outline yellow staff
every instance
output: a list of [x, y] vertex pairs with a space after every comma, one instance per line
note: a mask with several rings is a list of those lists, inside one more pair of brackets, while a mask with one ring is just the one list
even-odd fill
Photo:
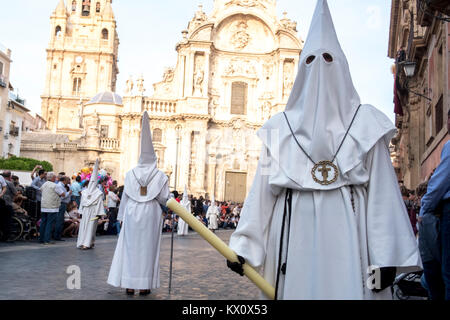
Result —
[[[199, 221], [174, 199], [170, 199], [167, 203], [167, 207], [178, 215], [194, 230], [198, 233], [227, 259], [232, 262], [239, 262], [236, 253], [230, 248], [219, 238]], [[265, 295], [271, 299], [274, 299], [275, 295], [275, 289], [255, 270], [247, 263], [243, 263], [244, 274], [257, 286], [263, 291]]]

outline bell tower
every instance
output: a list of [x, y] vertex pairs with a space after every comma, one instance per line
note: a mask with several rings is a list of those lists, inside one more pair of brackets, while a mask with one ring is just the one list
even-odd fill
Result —
[[76, 139], [82, 134], [83, 130], [80, 126], [80, 118], [82, 114], [83, 104], [100, 92], [115, 90], [118, 71], [117, 60], [119, 40], [116, 30], [116, 23], [112, 7], [112, 0], [65, 0], [60, 0], [50, 18], [50, 39], [47, 50], [47, 62], [45, 88], [42, 97], [42, 113], [47, 122], [48, 127], [54, 132], [68, 134], [71, 138]]

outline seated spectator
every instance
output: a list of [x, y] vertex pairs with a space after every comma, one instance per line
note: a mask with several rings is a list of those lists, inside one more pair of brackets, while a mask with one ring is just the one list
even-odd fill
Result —
[[107, 216], [100, 216], [97, 222], [97, 234], [102, 235], [106, 235], [107, 233], [108, 226], [109, 224], [109, 220]]
[[77, 205], [75, 201], [71, 201], [67, 206], [66, 211], [64, 215], [64, 227], [63, 236], [68, 237], [75, 237], [78, 233], [80, 223], [78, 210], [77, 209]]
[[26, 210], [24, 209], [23, 208], [23, 201], [28, 199], [21, 194], [19, 193], [14, 197], [13, 201], [12, 206], [14, 213], [15, 214], [22, 214], [27, 216], [28, 214]]
[[172, 225], [170, 215], [169, 213], [168, 216], [167, 214], [164, 220], [163, 227], [163, 232], [167, 232], [171, 231], [171, 227]]
[[11, 178], [14, 185], [18, 193], [19, 191], [22, 195], [23, 194], [25, 193], [25, 189], [21, 184], [20, 186], [19, 177], [15, 175], [14, 176], [13, 174]]

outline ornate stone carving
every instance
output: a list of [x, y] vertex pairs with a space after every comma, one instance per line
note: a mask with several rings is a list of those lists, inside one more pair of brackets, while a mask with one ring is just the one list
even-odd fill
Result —
[[203, 10], [203, 6], [200, 4], [197, 11], [189, 24], [188, 28], [190, 32], [194, 31], [196, 29], [206, 21], [208, 20], [208, 18], [206, 14]]
[[255, 66], [254, 66], [252, 61], [249, 60], [231, 59], [226, 68], [224, 74], [227, 76], [238, 76], [251, 77], [255, 77], [257, 76], [257, 72]]
[[246, 8], [259, 7], [265, 9], [267, 9], [267, 6], [264, 4], [265, 0], [231, 0], [226, 3], [225, 4], [226, 7], [229, 7], [235, 5], [240, 6]]
[[263, 104], [263, 112], [262, 117], [263, 115], [263, 121], [264, 121], [268, 120], [271, 116], [272, 109], [272, 105], [270, 101], [265, 101]]
[[163, 82], [164, 82], [168, 83], [173, 81], [175, 72], [174, 68], [168, 67], [170, 68], [166, 68], [163, 75]]
[[288, 18], [287, 17], [287, 12], [283, 12], [283, 17], [280, 21], [281, 26], [282, 26], [287, 29], [292, 31], [297, 32], [297, 22], [293, 21]]
[[249, 43], [250, 41], [250, 35], [247, 33], [248, 27], [247, 23], [244, 21], [239, 21], [236, 26], [235, 29], [236, 30], [233, 35], [231, 39], [231, 43], [235, 49], [240, 50], [244, 49]]

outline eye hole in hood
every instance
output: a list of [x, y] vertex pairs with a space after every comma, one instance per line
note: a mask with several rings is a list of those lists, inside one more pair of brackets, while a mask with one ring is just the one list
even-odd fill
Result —
[[312, 55], [308, 57], [307, 56], [306, 63], [307, 65], [311, 64], [314, 60], [316, 58], [314, 57], [316, 56]]
[[331, 63], [329, 62], [333, 62], [333, 57], [328, 53], [323, 53], [323, 55], [322, 55], [325, 61]]

